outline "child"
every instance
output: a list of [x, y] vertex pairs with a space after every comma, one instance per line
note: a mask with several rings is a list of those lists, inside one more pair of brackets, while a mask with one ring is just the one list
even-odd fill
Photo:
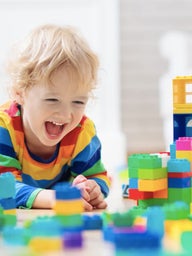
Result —
[[95, 130], [94, 123], [84, 115], [86, 105], [96, 82], [98, 67], [98, 59], [83, 39], [71, 28], [52, 25], [45, 25], [35, 29], [26, 39], [16, 57], [8, 66], [11, 80], [11, 86], [12, 100], [0, 107], [0, 173], [11, 172], [16, 176], [16, 203], [18, 208], [52, 208], [54, 204], [54, 185], [59, 182], [66, 181], [71, 181], [73, 185], [81, 189], [84, 202], [84, 209], [89, 211], [95, 208], [104, 209], [107, 205], [104, 199], [109, 193], [109, 181], [107, 173], [101, 160], [101, 145]]

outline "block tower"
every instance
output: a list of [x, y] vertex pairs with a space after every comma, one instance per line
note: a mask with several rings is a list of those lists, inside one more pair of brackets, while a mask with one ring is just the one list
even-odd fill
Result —
[[82, 235], [83, 227], [83, 219], [82, 214], [84, 210], [83, 200], [81, 195], [81, 191], [76, 187], [72, 187], [70, 183], [58, 183], [55, 187], [55, 195], [56, 199], [54, 208], [55, 214], [55, 218], [61, 225], [61, 230], [63, 234], [63, 243], [65, 248], [78, 248], [83, 246], [83, 233]]
[[192, 188], [192, 132], [192, 76], [180, 76], [173, 79], [173, 118], [174, 122], [173, 129], [173, 144], [170, 145], [170, 152], [168, 152], [170, 156], [159, 154], [154, 158], [154, 154], [143, 155], [139, 154], [133, 155], [128, 157], [129, 183], [129, 198], [137, 200], [139, 205], [146, 207], [153, 205], [162, 205], [166, 203], [171, 203], [177, 201], [183, 201], [188, 204], [191, 204], [192, 200], [191, 190]]
[[175, 141], [180, 137], [192, 137], [192, 76], [180, 76], [173, 79], [173, 114], [174, 128], [173, 126], [174, 141]]

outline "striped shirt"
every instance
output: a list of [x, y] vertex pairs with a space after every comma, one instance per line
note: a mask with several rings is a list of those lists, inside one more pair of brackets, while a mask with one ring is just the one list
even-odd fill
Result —
[[109, 191], [109, 180], [104, 166], [101, 160], [101, 144], [97, 136], [94, 123], [84, 115], [78, 126], [65, 136], [58, 145], [54, 154], [50, 159], [46, 160], [41, 158], [29, 151], [25, 142], [25, 137], [22, 122], [21, 114], [19, 104], [8, 102], [0, 107], [0, 173], [7, 172], [12, 172], [16, 179], [16, 199], [17, 207], [31, 208], [35, 198], [41, 189], [52, 189], [56, 183], [70, 180], [81, 174], [90, 179], [94, 179], [99, 185], [104, 196], [107, 196]]

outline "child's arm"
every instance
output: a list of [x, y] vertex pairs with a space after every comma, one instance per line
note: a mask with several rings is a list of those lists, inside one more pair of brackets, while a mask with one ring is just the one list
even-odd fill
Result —
[[42, 189], [37, 195], [34, 201], [33, 202], [32, 208], [43, 209], [52, 209], [54, 205], [55, 201], [55, 192], [54, 190]]

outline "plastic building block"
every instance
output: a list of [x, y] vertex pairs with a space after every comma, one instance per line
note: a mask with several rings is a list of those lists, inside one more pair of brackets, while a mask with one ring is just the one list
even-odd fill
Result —
[[167, 199], [168, 197], [168, 189], [162, 189], [164, 190], [154, 191], [153, 194], [153, 198], [158, 198]]
[[72, 187], [70, 183], [66, 182], [61, 182], [63, 183], [58, 183], [58, 184], [54, 186], [55, 192], [56, 190], [55, 195], [57, 200], [67, 200], [80, 199], [81, 197], [81, 191], [76, 187]]
[[192, 177], [192, 172], [191, 171], [189, 172], [180, 172], [182, 173], [178, 172], [169, 172], [168, 174], [168, 178], [183, 178]]
[[8, 172], [4, 173], [3, 172], [0, 176], [0, 199], [10, 198], [14, 198], [15, 196], [15, 191], [16, 193], [15, 186], [15, 178], [12, 173]]
[[153, 192], [150, 192], [140, 191], [137, 189], [131, 189], [130, 187], [129, 192], [129, 198], [132, 199], [138, 200], [141, 199], [146, 199], [153, 198]]
[[14, 245], [21, 246], [28, 245], [29, 241], [29, 230], [21, 227], [17, 227], [5, 226], [3, 229], [2, 235], [3, 239], [4, 242], [9, 245]]
[[138, 183], [138, 190], [141, 191], [147, 191], [152, 192], [165, 189], [167, 188], [167, 178], [162, 178], [164, 179], [148, 180], [142, 180], [140, 179]]
[[60, 237], [39, 237], [37, 236], [32, 238], [29, 243], [29, 247], [33, 252], [40, 253], [45, 253], [58, 252], [62, 250], [63, 249], [63, 245], [62, 240]]
[[82, 232], [72, 232], [74, 233], [68, 232], [70, 233], [66, 233], [63, 238], [63, 247], [67, 249], [68, 247], [68, 249], [73, 248], [81, 248], [83, 245], [83, 236]]
[[192, 161], [192, 152], [191, 151], [177, 150], [176, 153], [176, 158], [179, 159], [186, 159], [190, 161], [191, 163]]
[[177, 172], [181, 173], [184, 172], [188, 172], [186, 173], [190, 172], [190, 162], [186, 159], [170, 159], [168, 162], [167, 169], [168, 167], [168, 173], [171, 172], [175, 172], [173, 173]]
[[4, 210], [15, 209], [16, 207], [16, 202], [14, 198], [3, 198], [5, 199], [0, 199], [0, 204], [3, 208]]
[[160, 159], [157, 155], [143, 154], [136, 154], [131, 157], [128, 158], [128, 163], [129, 167], [148, 169], [151, 168], [161, 168], [162, 166], [162, 162], [161, 157]]
[[168, 199], [156, 198], [150, 198], [152, 199], [138, 200], [138, 204], [140, 207], [147, 208], [150, 206], [161, 206], [165, 205], [165, 202], [166, 204]]
[[139, 180], [138, 178], [129, 178], [129, 187], [133, 189], [137, 189], [138, 188], [138, 184]]
[[190, 204], [191, 200], [191, 188], [169, 188], [168, 191], [168, 197], [167, 202], [170, 203], [177, 201], [182, 201], [186, 203]]
[[76, 200], [56, 200], [55, 204], [53, 208], [56, 214], [61, 215], [63, 214], [66, 215], [82, 213], [84, 209], [83, 202], [84, 201], [78, 199]]
[[129, 167], [128, 171], [129, 175], [128, 174], [129, 178], [138, 178], [138, 168]]
[[126, 211], [128, 212], [120, 213], [114, 213], [112, 214], [112, 218], [114, 226], [119, 227], [127, 227], [132, 226], [135, 218], [134, 213], [130, 211]]
[[188, 204], [182, 201], [177, 201], [171, 204], [168, 204], [163, 207], [164, 213], [165, 211], [165, 216], [166, 220], [174, 220], [187, 219], [190, 213], [190, 209]]
[[141, 252], [145, 249], [149, 248], [150, 250], [156, 248], [160, 248], [161, 246], [161, 239], [157, 236], [146, 231], [147, 232], [135, 232], [131, 233], [127, 232], [115, 232], [114, 237], [114, 244], [116, 248], [121, 249], [134, 249], [141, 250]]
[[4, 227], [7, 226], [15, 226], [17, 223], [17, 218], [15, 214], [14, 215], [10, 214], [4, 214], [4, 213], [0, 215], [0, 220], [1, 218]]
[[185, 252], [186, 253], [190, 253], [187, 255], [191, 255], [192, 253], [192, 242], [191, 244], [192, 238], [192, 231], [184, 231], [183, 233], [182, 231], [181, 238], [181, 243], [182, 247]]
[[30, 227], [29, 225], [30, 233], [31, 237], [37, 237], [35, 236], [42, 237], [47, 237], [60, 236], [62, 232], [61, 231], [61, 226], [59, 222], [53, 217], [47, 216], [46, 216], [37, 217], [37, 218], [31, 222]]
[[68, 215], [56, 215], [52, 218], [54, 219], [58, 222], [59, 222], [62, 228], [64, 227], [68, 228], [66, 227], [82, 227], [83, 225], [83, 216], [80, 214], [72, 214]]
[[141, 179], [155, 179], [166, 178], [167, 176], [167, 168], [155, 168], [157, 169], [153, 168], [155, 169], [138, 169], [138, 178]]
[[183, 151], [181, 150], [188, 151], [188, 150], [191, 151], [192, 149], [192, 138], [190, 137], [179, 137], [176, 141], [176, 150], [180, 151], [179, 150]]
[[185, 178], [168, 178], [168, 187], [171, 188], [187, 188], [191, 187], [191, 178], [189, 177]]
[[170, 159], [175, 159], [176, 157], [176, 147], [175, 143], [171, 144], [170, 145]]
[[93, 215], [83, 215], [83, 230], [101, 230], [103, 226], [103, 221], [101, 215], [96, 215], [97, 214]]
[[149, 207], [147, 211], [146, 210], [147, 222], [147, 231], [152, 234], [156, 235], [160, 238], [163, 238], [164, 234], [164, 225], [165, 215], [163, 210], [162, 207], [156, 206], [154, 207]]

